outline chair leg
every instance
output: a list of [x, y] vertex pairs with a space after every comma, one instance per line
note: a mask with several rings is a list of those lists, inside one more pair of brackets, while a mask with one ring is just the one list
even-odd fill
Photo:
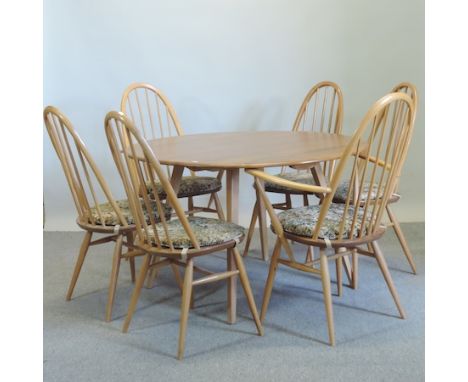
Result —
[[354, 289], [353, 284], [354, 277], [353, 268], [350, 261], [349, 256], [345, 255], [344, 257], [343, 255], [343, 265], [348, 281], [349, 285]]
[[323, 249], [321, 249], [320, 253], [321, 275], [324, 299], [328, 327], [329, 339], [330, 346], [334, 346], [335, 344], [334, 322], [333, 315], [332, 300], [330, 278], [328, 264], [328, 260]]
[[[155, 281], [158, 275], [159, 271], [159, 269], [157, 268], [151, 268], [147, 275], [145, 288], [150, 289], [154, 287]], [[155, 261], [158, 261], [160, 257], [155, 255], [153, 256]]]
[[[194, 207], [193, 199], [194, 198], [190, 196], [189, 198], [188, 196], [188, 210], [191, 211], [192, 211]], [[189, 212], [188, 216], [194, 216], [194, 213], [193, 212]]]
[[[227, 287], [227, 319], [228, 323], [233, 324], [236, 322], [237, 310], [236, 312], [237, 306], [237, 302], [236, 298], [237, 292], [236, 293], [237, 287], [237, 276], [232, 276], [227, 281], [228, 286]], [[230, 271], [236, 270], [236, 265], [234, 257], [234, 253], [232, 249], [227, 249], [227, 270]]]
[[[135, 283], [136, 276], [135, 271], [135, 259], [132, 255], [132, 257], [128, 258], [129, 262], [132, 283]], [[130, 232], [126, 234], [127, 242], [133, 246], [134, 240], [133, 232]], [[127, 250], [130, 251], [130, 249]]]
[[213, 200], [214, 200], [217, 213], [220, 220], [224, 221], [226, 220], [225, 217], [223, 209], [222, 204], [220, 201], [217, 193], [213, 193], [212, 196]]
[[257, 199], [257, 208], [259, 223], [260, 239], [262, 256], [264, 261], [268, 261], [269, 256], [268, 245], [268, 236], [266, 218], [266, 208], [264, 204], [261, 200], [260, 192], [256, 191]]
[[359, 255], [357, 251], [358, 250], [353, 250], [352, 255], [352, 282], [351, 284], [353, 289], [357, 289], [358, 287], [358, 274], [359, 266], [358, 268]]
[[180, 274], [179, 267], [175, 264], [171, 264], [171, 268], [175, 278], [177, 284], [181, 292], [183, 291], [183, 282]]
[[303, 194], [303, 205], [305, 206], [309, 206], [308, 196], [307, 194]]
[[278, 263], [278, 259], [280, 255], [281, 251], [281, 244], [279, 238], [277, 238], [275, 246], [273, 252], [270, 264], [269, 271], [266, 283], [264, 290], [262, 305], [260, 319], [262, 323], [265, 318], [271, 296], [274, 280], [276, 273]]
[[343, 288], [342, 287], [342, 277], [343, 263], [343, 259], [342, 257], [338, 257], [335, 261], [336, 265], [336, 274], [337, 290], [338, 296], [341, 297]]
[[125, 333], [127, 332], [134, 312], [141, 292], [148, 269], [152, 255], [150, 254], [146, 254], [143, 260], [138, 277], [136, 281], [135, 286], [131, 298], [126, 317], [124, 323], [122, 331]]
[[402, 319], [406, 318], [405, 312], [402, 306], [396, 289], [386, 263], [385, 259], [377, 242], [375, 241], [371, 243], [374, 250], [374, 254], [379, 266], [382, 273], [392, 296]]
[[110, 282], [109, 286], [108, 299], [106, 310], [106, 316], [105, 321], [110, 323], [112, 316], [112, 310], [115, 298], [118, 277], [122, 255], [122, 248], [123, 236], [122, 234], [118, 236], [116, 242], [114, 252]]
[[263, 336], [263, 328], [260, 320], [252, 291], [246, 270], [243, 261], [237, 248], [234, 248], [233, 251], [237, 267], [239, 271], [239, 277], [247, 299], [248, 305], [256, 325], [259, 336]]
[[[310, 263], [314, 261], [314, 251], [312, 246], [308, 246], [307, 249], [306, 259], [306, 263]], [[311, 266], [314, 267], [314, 266], [313, 262]]]
[[416, 274], [416, 266], [412, 255], [400, 225], [396, 217], [391, 209], [389, 205], [386, 206], [387, 213], [392, 224], [393, 228], [402, 248], [404, 253], [411, 268], [413, 273]]
[[72, 294], [78, 278], [85, 258], [87, 253], [92, 236], [92, 232], [86, 230], [86, 232], [81, 245], [79, 255], [77, 260], [75, 266], [69, 286], [66, 297], [67, 301], [71, 300]]
[[251, 241], [254, 231], [258, 215], [258, 202], [257, 200], [253, 208], [251, 220], [249, 228], [245, 242], [243, 256], [247, 256]]
[[189, 259], [187, 262], [187, 266], [185, 270], [183, 289], [182, 296], [181, 306], [180, 321], [179, 334], [178, 353], [177, 357], [180, 361], [182, 359], [184, 354], [185, 344], [186, 331], [191, 299], [193, 278], [193, 259]]

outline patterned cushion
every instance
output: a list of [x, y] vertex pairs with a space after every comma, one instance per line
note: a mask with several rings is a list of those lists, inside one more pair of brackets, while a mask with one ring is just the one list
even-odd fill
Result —
[[[277, 215], [285, 231], [299, 236], [312, 237], [319, 216], [321, 205], [314, 205], [312, 206], [301, 207], [283, 211]], [[331, 240], [337, 240], [339, 233], [339, 226], [341, 222], [345, 205], [332, 203], [320, 230], [318, 237], [322, 239], [327, 238]], [[350, 234], [352, 219], [354, 212], [353, 206], [349, 206], [343, 235], [343, 239], [350, 238]], [[354, 228], [354, 237], [360, 229], [360, 225], [357, 221]], [[359, 207], [358, 216], [358, 221], [360, 221], [363, 215], [363, 208]]]
[[[102, 224], [110, 226], [120, 224], [119, 220], [116, 213], [112, 207], [110, 203], [104, 203], [99, 205], [99, 208], [104, 221], [103, 223], [100, 218], [96, 207], [91, 207], [91, 213], [95, 220], [97, 225], [102, 225]], [[124, 216], [129, 224], [134, 224], [135, 222], [130, 209], [129, 205], [128, 200], [117, 200], [116, 203], [119, 207], [123, 216]], [[151, 201], [151, 206], [153, 215], [156, 219], [156, 223], [160, 221], [156, 201]], [[162, 203], [164, 211], [165, 219], [170, 220], [171, 216], [172, 208], [166, 204]], [[143, 199], [140, 199], [140, 202], [143, 208], [147, 221], [150, 222], [150, 218], [144, 205]]]
[[[233, 223], [226, 222], [216, 219], [200, 217], [188, 217], [188, 220], [196, 238], [197, 238], [201, 247], [210, 246], [227, 242], [233, 240], [240, 240], [245, 234], [244, 228]], [[169, 235], [172, 241], [174, 248], [194, 248], [182, 225], [178, 219], [174, 219], [167, 223]], [[157, 232], [163, 246], [170, 247], [162, 223], [156, 225]], [[155, 236], [151, 231], [149, 236]]]
[[[335, 194], [333, 200], [334, 203], [345, 203], [348, 196], [350, 181], [345, 181], [338, 186]], [[361, 195], [361, 201], [367, 200], [370, 186], [369, 183], [364, 183], [363, 188]], [[370, 194], [371, 200], [376, 199], [378, 190], [378, 185], [374, 184], [372, 188], [371, 195]], [[379, 197], [383, 196], [383, 190], [384, 192], [383, 186]]]
[[[310, 172], [294, 172], [290, 173], [286, 173], [274, 175], [283, 179], [309, 185], [314, 185], [316, 184], [312, 175]], [[303, 192], [270, 182], [266, 181], [264, 185], [266, 192], [285, 193], [291, 192], [296, 193], [301, 193]]]
[[[182, 198], [191, 196], [202, 195], [211, 193], [216, 192], [220, 190], [222, 186], [221, 181], [214, 177], [191, 176], [187, 176], [182, 178], [179, 187], [178, 198]], [[166, 199], [166, 194], [159, 183], [155, 183], [158, 190], [158, 194], [161, 199]], [[147, 183], [148, 192], [152, 192], [152, 187], [150, 183]]]

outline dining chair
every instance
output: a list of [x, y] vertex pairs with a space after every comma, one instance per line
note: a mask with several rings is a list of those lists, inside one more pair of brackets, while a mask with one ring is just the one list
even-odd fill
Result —
[[[45, 125], [64, 172], [78, 215], [76, 222], [85, 233], [66, 296], [66, 300], [70, 301], [84, 261], [90, 246], [111, 242], [115, 242], [105, 318], [107, 322], [111, 320], [113, 304], [115, 298], [118, 275], [122, 258], [129, 261], [132, 281], [135, 282], [135, 256], [144, 254], [134, 247], [134, 233], [135, 229], [134, 220], [127, 200], [115, 200], [105, 180], [82, 140], [67, 117], [58, 108], [48, 105], [44, 110], [43, 114]], [[171, 211], [167, 206], [161, 211], [156, 210], [154, 202], [145, 212], [146, 218], [153, 217], [158, 221], [160, 212], [170, 219]], [[94, 234], [103, 234], [107, 236], [92, 240]], [[122, 247], [126, 247], [127, 251], [122, 254]], [[178, 268], [174, 268], [174, 272], [178, 272]]]
[[[390, 222], [390, 223], [386, 225], [392, 227], [396, 235], [403, 250], [405, 256], [414, 274], [416, 274], [416, 266], [407, 242], [398, 220], [391, 208], [390, 205], [397, 202], [402, 198], [398, 191], [399, 180], [401, 173], [398, 173], [395, 188], [391, 194], [385, 209]], [[402, 161], [405, 161], [409, 146], [413, 133], [418, 103], [418, 99], [416, 87], [412, 84], [407, 82], [402, 82], [395, 86], [390, 92], [400, 92], [408, 95], [413, 102], [413, 112], [412, 116], [413, 120], [409, 134], [408, 142], [402, 155], [403, 157]], [[344, 182], [338, 186], [338, 187], [333, 200], [334, 203], [346, 203], [346, 197], [349, 191], [349, 182]], [[358, 269], [354, 269], [351, 271], [347, 270], [347, 273], [351, 274], [353, 288], [357, 288], [358, 278]], [[371, 197], [376, 197], [377, 193], [374, 189], [371, 193]], [[364, 185], [365, 189], [370, 190], [369, 185]], [[354, 256], [358, 257], [359, 253], [354, 253]], [[357, 264], [357, 259], [352, 263]]]
[[[328, 81], [323, 81], [313, 86], [306, 95], [298, 111], [293, 125], [292, 132], [307, 131], [335, 134], [341, 133], [343, 116], [343, 98], [341, 89], [336, 83]], [[287, 180], [309, 185], [320, 184], [318, 176], [324, 176], [328, 181], [332, 177], [336, 161], [332, 160], [317, 165], [311, 168], [304, 170], [298, 169], [292, 171], [286, 167], [282, 167], [280, 173], [275, 176]], [[284, 202], [272, 204], [273, 208], [281, 210], [286, 210], [292, 208], [292, 195], [302, 195], [304, 207], [309, 205], [308, 196], [312, 194], [320, 198], [322, 194], [313, 193], [306, 191], [287, 187], [274, 182], [265, 181], [264, 186], [265, 191], [277, 194], [283, 194], [285, 198]], [[245, 243], [243, 256], [247, 256], [256, 223], [258, 218], [264, 218], [260, 212], [261, 205], [259, 202], [260, 198], [257, 192], [256, 202], [254, 206], [247, 236]], [[310, 259], [313, 255], [308, 248], [307, 258]], [[264, 237], [261, 237], [261, 242], [262, 246], [266, 245]], [[262, 229], [260, 233], [263, 236]]]
[[[121, 111], [132, 119], [133, 123], [143, 135], [144, 139], [157, 139], [185, 135], [173, 106], [163, 92], [150, 84], [146, 83], [131, 83], [124, 91], [121, 101]], [[190, 176], [185, 176], [181, 179], [178, 195], [179, 198], [187, 198], [189, 214], [192, 217], [194, 213], [202, 212], [216, 213], [220, 219], [225, 220], [223, 209], [217, 193], [222, 187], [222, 183], [223, 171], [218, 171], [217, 177], [207, 176], [198, 176], [191, 169]], [[207, 207], [195, 206], [193, 197], [203, 195], [211, 195]], [[160, 194], [163, 195], [163, 188], [158, 184], [156, 184]], [[169, 177], [170, 177], [171, 166], [165, 166]], [[215, 208], [210, 208], [214, 202]]]
[[[329, 342], [333, 347], [335, 343], [331, 290], [328, 260], [335, 260], [337, 265], [337, 276], [338, 296], [342, 295], [342, 279], [343, 257], [357, 250], [361, 254], [375, 258], [397, 307], [400, 317], [405, 319], [405, 314], [384, 257], [377, 241], [385, 232], [386, 228], [382, 223], [382, 215], [393, 192], [397, 178], [401, 168], [414, 121], [413, 114], [413, 102], [408, 95], [400, 93], [390, 93], [374, 103], [365, 116], [342, 155], [336, 167], [329, 186], [306, 185], [291, 181], [256, 170], [247, 171], [255, 177], [255, 185], [269, 213], [272, 223], [272, 230], [277, 236], [264, 292], [261, 313], [262, 323], [265, 318], [271, 295], [278, 264], [321, 277], [328, 326]], [[321, 204], [294, 208], [276, 214], [273, 207], [261, 185], [260, 180], [269, 181], [300, 190], [326, 194]], [[319, 248], [320, 258], [307, 263], [297, 262], [288, 240], [310, 246]], [[345, 203], [338, 204], [332, 202], [336, 192], [345, 175], [353, 186], [348, 193]], [[366, 192], [365, 184], [375, 188], [378, 198], [372, 198], [370, 192]], [[281, 248], [285, 249], [288, 259], [281, 258]], [[371, 248], [362, 249], [369, 243]]]
[[[155, 156], [147, 142], [129, 118], [120, 112], [108, 112], [105, 121], [106, 134], [112, 154], [127, 194], [131, 211], [135, 217], [136, 233], [139, 240], [135, 244], [137, 248], [146, 253], [135, 285], [122, 331], [127, 332], [136, 307], [144, 280], [150, 270], [171, 264], [185, 268], [182, 292], [178, 351], [177, 358], [182, 359], [184, 354], [186, 329], [193, 287], [225, 279], [232, 281], [239, 277], [247, 299], [248, 305], [255, 322], [259, 336], [264, 334], [243, 262], [236, 245], [244, 239], [244, 228], [221, 219], [191, 216], [183, 209], [166, 173]], [[177, 218], [169, 221], [162, 215], [159, 223], [154, 220], [147, 221], [143, 217], [143, 206], [155, 201], [159, 211], [162, 206], [162, 197], [157, 190], [156, 183], [163, 189], [166, 202], [174, 211]], [[226, 272], [213, 273], [194, 265], [195, 260], [201, 256], [226, 250], [228, 268]], [[228, 307], [233, 305], [233, 294], [228, 289]], [[194, 280], [194, 270], [206, 275]], [[137, 202], [139, 196], [143, 199], [144, 205]], [[140, 186], [150, 183], [151, 187]]]

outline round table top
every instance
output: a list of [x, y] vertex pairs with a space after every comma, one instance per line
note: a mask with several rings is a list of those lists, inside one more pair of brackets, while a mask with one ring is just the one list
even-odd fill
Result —
[[339, 158], [352, 137], [342, 135], [312, 132], [270, 131], [262, 131], [260, 132], [236, 132], [187, 135], [150, 140], [149, 144], [160, 163], [168, 165], [176, 165], [194, 168], [209, 168], [218, 169], [241, 168], [255, 168], [274, 167], [315, 163]]

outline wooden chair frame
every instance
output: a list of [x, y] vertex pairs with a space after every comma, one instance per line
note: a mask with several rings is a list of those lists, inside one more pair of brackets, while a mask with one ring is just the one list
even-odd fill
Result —
[[[109, 112], [106, 117], [105, 124], [106, 134], [112, 154], [126, 191], [133, 215], [136, 221], [136, 232], [139, 239], [136, 244], [137, 248], [145, 253], [143, 263], [138, 276], [128, 309], [128, 313], [123, 326], [123, 332], [127, 332], [138, 301], [145, 277], [153, 269], [157, 269], [169, 265], [174, 267], [181, 266], [185, 268], [184, 281], [179, 283], [182, 293], [178, 354], [178, 359], [182, 359], [184, 354], [186, 329], [193, 287], [204, 284], [226, 279], [230, 280], [239, 276], [247, 299], [248, 305], [254, 319], [259, 335], [263, 335], [263, 331], [243, 261], [236, 247], [238, 243], [234, 240], [211, 246], [201, 246], [191, 227], [190, 223], [180, 203], [168, 177], [146, 141], [130, 120], [121, 112]], [[145, 204], [155, 201], [159, 210], [163, 211], [162, 202], [154, 186], [157, 181], [161, 184], [167, 196], [165, 200], [173, 209], [191, 243], [191, 247], [182, 249], [175, 247], [164, 214], [160, 214], [161, 220], [157, 227], [155, 220], [149, 222], [144, 219], [141, 204], [136, 202], [139, 197], [143, 198]], [[195, 266], [193, 261], [198, 257], [223, 250], [227, 250], [227, 260], [228, 268], [226, 272], [213, 273]], [[192, 275], [195, 270], [208, 275], [195, 280]], [[234, 303], [232, 294], [228, 289], [228, 308]], [[152, 191], [140, 186], [149, 182], [153, 185]], [[165, 245], [158, 231], [159, 226], [166, 240]]]
[[[405, 256], [414, 274], [416, 274], [416, 266], [411, 252], [398, 220], [391, 208], [390, 205], [399, 201], [400, 197], [398, 193], [398, 189], [401, 172], [401, 168], [399, 173], [398, 173], [394, 191], [389, 199], [386, 209], [387, 215], [391, 223], [387, 225], [392, 227], [399, 241]], [[408, 82], [403, 82], [393, 87], [392, 92], [401, 92], [410, 96], [413, 102], [413, 117], [412, 128], [409, 133], [408, 142], [402, 155], [402, 160], [405, 162], [414, 129], [418, 103], [418, 96], [416, 88], [414, 85]], [[358, 285], [354, 282], [355, 287]]]
[[[405, 314], [385, 260], [376, 240], [385, 233], [385, 227], [381, 225], [381, 219], [388, 201], [395, 188], [396, 181], [402, 165], [414, 122], [413, 113], [413, 103], [410, 97], [401, 93], [391, 93], [378, 100], [368, 111], [344, 152], [333, 175], [329, 187], [306, 185], [284, 180], [257, 170], [246, 171], [255, 177], [255, 186], [265, 205], [272, 221], [272, 228], [277, 236], [264, 293], [261, 314], [262, 323], [265, 318], [270, 299], [277, 267], [280, 264], [321, 277], [328, 325], [329, 341], [332, 347], [335, 343], [330, 278], [327, 260], [335, 260], [337, 271], [338, 296], [342, 294], [342, 278], [343, 258], [358, 251], [362, 254], [376, 259], [385, 280], [399, 312], [401, 318], [405, 318]], [[268, 181], [313, 193], [321, 193], [326, 194], [321, 204], [318, 219], [311, 237], [301, 236], [285, 232], [273, 207], [261, 185], [261, 181]], [[350, 184], [358, 184], [358, 189], [349, 191], [339, 226], [339, 232], [336, 240], [320, 239], [319, 234], [333, 200], [334, 195], [349, 165], [351, 165]], [[296, 261], [294, 254], [288, 240], [304, 244], [310, 247], [317, 247], [321, 253], [319, 259], [304, 263]], [[378, 186], [378, 194], [383, 196], [373, 200], [370, 191], [364, 199], [363, 186], [367, 181]], [[288, 259], [280, 258], [282, 247], [286, 252]], [[353, 200], [363, 200], [358, 209]], [[368, 245], [368, 250], [361, 249], [361, 245]]]
[[[185, 134], [172, 104], [163, 92], [159, 89], [147, 83], [138, 82], [130, 84], [124, 91], [121, 101], [121, 111], [132, 119], [135, 126], [139, 128], [145, 139], [156, 139], [174, 136], [180, 136]], [[224, 212], [220, 201], [217, 192], [212, 192], [207, 207], [195, 206], [193, 196], [188, 196], [188, 211], [190, 216], [198, 212], [203, 212], [216, 213], [220, 219], [225, 220]], [[216, 178], [221, 182], [224, 174], [223, 169], [217, 172]], [[170, 166], [165, 166], [168, 176], [172, 176]], [[190, 169], [191, 176], [196, 176], [195, 171]], [[214, 202], [215, 208], [210, 208]], [[143, 96], [143, 100], [139, 99]]]
[[[113, 305], [116, 293], [116, 289], [121, 259], [129, 260], [132, 282], [135, 282], [135, 256], [143, 255], [143, 252], [134, 247], [134, 236], [135, 226], [128, 223], [114, 199], [104, 178], [83, 142], [78, 135], [69, 119], [56, 107], [49, 106], [44, 109], [43, 115], [46, 128], [59, 159], [72, 195], [73, 200], [78, 213], [77, 224], [85, 233], [66, 296], [67, 301], [71, 300], [74, 289], [90, 246], [106, 243], [112, 241], [116, 242], [114, 250], [105, 318], [107, 322], [111, 321]], [[99, 207], [101, 200], [110, 203], [118, 219], [118, 225], [107, 225]], [[92, 241], [92, 236], [97, 233], [107, 235], [101, 238]], [[97, 221], [90, 210], [95, 206], [99, 219]], [[122, 253], [122, 246], [127, 248], [126, 252]]]
[[[294, 132], [303, 131], [307, 130], [337, 134], [341, 133], [343, 121], [343, 97], [341, 89], [336, 83], [328, 81], [322, 81], [313, 86], [306, 95], [297, 113], [292, 130]], [[337, 161], [333, 160], [319, 164], [305, 169], [305, 171], [310, 171], [317, 184], [321, 183], [321, 177], [331, 179]], [[264, 214], [259, 210], [264, 207], [259, 203], [260, 197], [256, 192], [256, 202], [253, 209], [248, 232], [244, 248], [243, 257], [247, 256], [256, 223], [258, 218], [263, 218]], [[285, 198], [284, 202], [272, 204], [275, 209], [284, 210], [292, 208], [292, 195], [302, 195], [304, 207], [309, 205], [308, 196], [310, 192], [291, 188], [290, 192], [274, 192], [284, 194]], [[265, 242], [264, 233], [261, 232], [261, 236], [262, 246], [266, 246]], [[283, 174], [287, 172], [287, 167], [283, 166], [280, 173]], [[300, 166], [296, 166], [296, 171], [304, 171]], [[321, 199], [323, 194], [312, 193]], [[309, 251], [308, 258], [313, 258], [313, 256]], [[266, 222], [260, 222], [264, 225]]]

